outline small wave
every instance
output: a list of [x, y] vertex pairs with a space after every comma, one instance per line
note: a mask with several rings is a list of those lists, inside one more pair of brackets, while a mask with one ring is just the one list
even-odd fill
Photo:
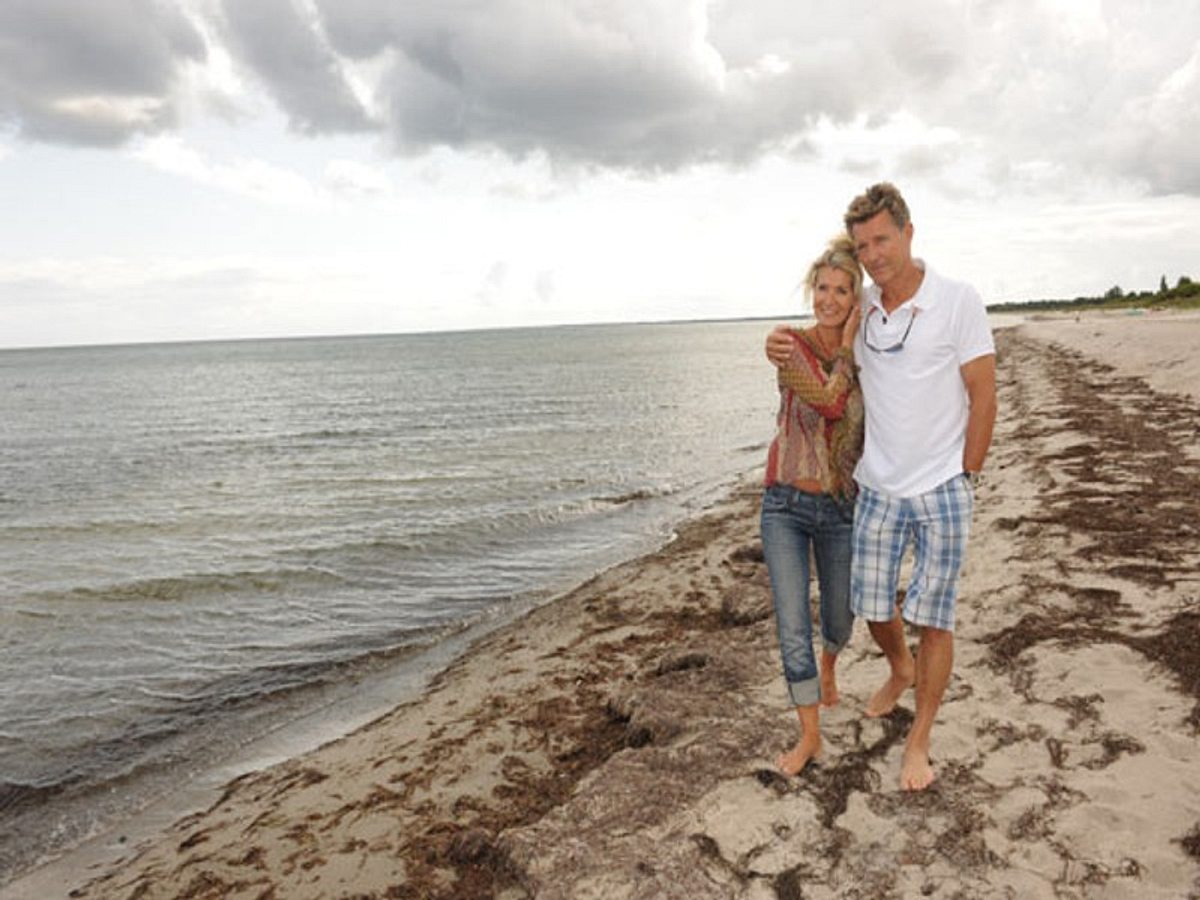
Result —
[[312, 566], [296, 569], [276, 569], [222, 573], [198, 573], [159, 578], [142, 579], [97, 587], [81, 587], [62, 592], [50, 592], [36, 595], [36, 599], [45, 602], [64, 601], [109, 602], [173, 602], [199, 595], [259, 594], [280, 592], [301, 586], [337, 586], [345, 583], [341, 577], [325, 569]]
[[561, 526], [593, 516], [611, 514], [613, 510], [636, 503], [670, 497], [679, 491], [673, 487], [637, 488], [621, 493], [578, 498], [555, 503], [548, 498], [541, 505], [476, 511], [475, 516], [455, 521], [448, 518], [419, 527], [411, 526], [401, 535], [327, 542], [296, 548], [287, 554], [294, 560], [334, 565], [349, 564], [353, 570], [365, 565], [391, 564], [399, 558], [428, 560], [445, 556], [465, 559], [474, 540], [491, 547], [497, 540], [519, 542], [549, 527]]
[[85, 716], [92, 727], [66, 726], [61, 718], [55, 724], [78, 736], [74, 741], [61, 741], [53, 755], [35, 762], [31, 756], [22, 774], [26, 784], [0, 782], [0, 809], [53, 787], [102, 784], [126, 777], [152, 760], [159, 748], [178, 736], [199, 733], [205, 726], [233, 713], [259, 709], [287, 695], [336, 683], [379, 665], [390, 664], [470, 626], [467, 620], [433, 626], [399, 629], [368, 635], [350, 635], [318, 641], [292, 648], [290, 661], [261, 665], [170, 689], [141, 687], [137, 692], [144, 700], [134, 717], [101, 724], [95, 716]]
[[365, 566], [391, 561], [397, 558], [422, 557], [434, 552], [432, 544], [436, 543], [438, 532], [433, 529], [403, 537], [348, 540], [311, 544], [288, 551], [286, 556], [298, 561], [322, 562], [328, 565], [348, 565], [359, 571]]
[[678, 493], [676, 488], [643, 488], [612, 496], [601, 496], [596, 498], [597, 503], [616, 506], [643, 500], [659, 499]]
[[0, 811], [7, 815], [19, 809], [41, 804], [63, 790], [64, 784], [58, 783], [42, 786], [4, 781], [0, 781]]
[[450, 551], [468, 541], [479, 538], [492, 542], [496, 539], [519, 541], [547, 527], [560, 526], [603, 512], [607, 512], [622, 502], [613, 498], [588, 498], [582, 500], [567, 502], [552, 506], [545, 506], [528, 509], [514, 509], [499, 511], [438, 531], [438, 537], [445, 536], [453, 539], [453, 544], [446, 544], [446, 550]]
[[370, 663], [394, 659], [427, 646], [467, 626], [461, 621], [424, 626], [412, 626], [367, 633], [357, 632], [320, 639], [289, 647], [271, 647], [273, 651], [286, 653], [289, 659], [222, 674], [192, 685], [169, 690], [158, 688], [144, 688], [139, 692], [144, 696], [161, 701], [163, 717], [150, 716], [151, 726], [139, 728], [134, 734], [155, 734], [170, 721], [189, 722], [245, 703], [262, 701], [293, 690], [314, 687], [344, 678], [349, 670]]
[[66, 540], [97, 535], [110, 538], [115, 538], [127, 535], [140, 535], [151, 531], [158, 532], [174, 528], [177, 523], [172, 520], [148, 517], [143, 519], [91, 519], [65, 523], [58, 522], [43, 524], [13, 525], [0, 526], [0, 536], [11, 536], [18, 539], [27, 538], [38, 540], [49, 539]]
[[286, 442], [293, 447], [330, 442], [343, 441], [360, 441], [366, 439], [386, 438], [390, 432], [384, 429], [356, 428], [324, 428], [310, 431], [280, 435], [279, 440]]

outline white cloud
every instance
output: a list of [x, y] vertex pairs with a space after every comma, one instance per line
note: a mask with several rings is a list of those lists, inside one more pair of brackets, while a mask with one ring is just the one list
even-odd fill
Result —
[[1130, 105], [1127, 116], [1114, 131], [1125, 173], [1143, 177], [1156, 189], [1165, 192], [1176, 190], [1200, 195], [1200, 154], [1196, 153], [1195, 137], [1200, 131], [1200, 39], [1189, 57], [1175, 69], [1166, 74], [1149, 97]]
[[308, 180], [298, 174], [257, 159], [236, 159], [230, 162], [218, 162], [208, 158], [198, 150], [188, 146], [178, 137], [163, 136], [144, 140], [131, 154], [136, 159], [162, 171], [230, 192], [259, 200], [283, 205], [310, 206], [324, 201], [322, 195]]
[[70, 95], [58, 97], [48, 103], [48, 109], [56, 114], [87, 121], [96, 127], [109, 131], [135, 131], [152, 129], [155, 122], [161, 120], [165, 109], [165, 100], [159, 97], [144, 96]]
[[1106, 40], [1111, 34], [1106, 20], [1101, 0], [1040, 0], [1040, 4], [1047, 12], [1051, 20], [1056, 26], [1055, 31], [1064, 39], [1073, 44]]
[[394, 193], [394, 184], [387, 174], [378, 168], [354, 160], [344, 159], [330, 160], [325, 169], [325, 181], [335, 193], [346, 194], [354, 196], [386, 196]]

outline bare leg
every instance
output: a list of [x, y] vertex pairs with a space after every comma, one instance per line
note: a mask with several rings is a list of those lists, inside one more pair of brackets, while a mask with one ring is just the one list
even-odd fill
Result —
[[905, 639], [904, 625], [897, 610], [893, 619], [887, 622], [868, 622], [870, 633], [887, 658], [891, 670], [887, 681], [870, 699], [866, 708], [866, 715], [872, 718], [885, 716], [893, 710], [903, 693], [914, 683], [915, 673], [914, 661]]
[[934, 774], [929, 759], [931, 731], [952, 670], [954, 645], [952, 631], [922, 627], [916, 663], [916, 715], [906, 742], [901, 773], [901, 789], [908, 791], [924, 790], [934, 781]]
[[793, 749], [787, 753], [779, 756], [776, 762], [777, 767], [786, 775], [791, 776], [797, 775], [821, 750], [821, 740], [819, 728], [819, 704], [796, 707], [801, 726], [801, 737]]
[[821, 698], [820, 705], [826, 707], [832, 707], [838, 704], [839, 698], [835, 668], [838, 655], [822, 649], [820, 661], [820, 676]]

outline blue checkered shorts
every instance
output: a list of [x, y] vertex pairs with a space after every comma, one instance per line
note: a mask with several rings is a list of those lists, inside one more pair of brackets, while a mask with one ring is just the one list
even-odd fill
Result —
[[855, 509], [851, 588], [852, 613], [868, 621], [888, 621], [894, 617], [901, 561], [910, 542], [914, 545], [914, 564], [902, 611], [903, 619], [915, 625], [953, 631], [958, 580], [965, 553], [974, 502], [973, 489], [966, 477], [958, 475], [928, 492], [911, 498], [895, 498], [861, 486]]

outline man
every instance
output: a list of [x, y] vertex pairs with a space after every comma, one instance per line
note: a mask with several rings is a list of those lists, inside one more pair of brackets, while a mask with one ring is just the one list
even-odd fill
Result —
[[[911, 254], [913, 227], [905, 201], [894, 185], [880, 182], [852, 201], [843, 219], [859, 260], [875, 283], [864, 292], [862, 320], [854, 348], [866, 410], [865, 450], [854, 474], [860, 490], [856, 501], [852, 569], [852, 609], [864, 621], [891, 666], [888, 679], [870, 699], [865, 713], [873, 718], [890, 714], [905, 691], [916, 683], [916, 715], [905, 745], [900, 782], [902, 790], [923, 790], [935, 780], [930, 758], [931, 730], [952, 670], [955, 600], [974, 502], [974, 488], [990, 445], [996, 413], [995, 352], [982, 298], [971, 286], [945, 278]], [[913, 568], [902, 610], [896, 604], [901, 560], [909, 544], [914, 548]], [[767, 340], [767, 355], [778, 366], [785, 360], [791, 343], [777, 328]], [[906, 643], [904, 620], [920, 629], [915, 661]]]

